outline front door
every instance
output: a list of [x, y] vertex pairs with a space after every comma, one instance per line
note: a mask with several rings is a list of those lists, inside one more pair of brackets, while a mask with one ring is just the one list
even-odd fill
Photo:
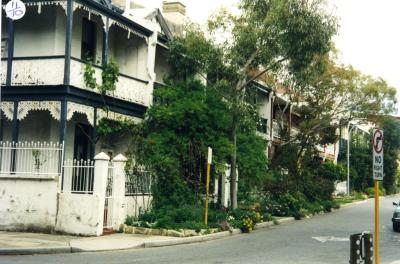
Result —
[[91, 144], [90, 140], [91, 130], [92, 128], [88, 125], [80, 123], [77, 123], [75, 126], [74, 150], [74, 159], [77, 160], [87, 160], [91, 158], [90, 148]]
[[73, 156], [77, 166], [73, 169], [72, 174], [72, 187], [75, 192], [82, 193], [93, 193], [94, 168], [89, 160], [92, 158], [91, 147], [91, 143], [90, 136], [92, 131], [90, 126], [78, 122], [75, 126], [74, 151], [74, 155]]

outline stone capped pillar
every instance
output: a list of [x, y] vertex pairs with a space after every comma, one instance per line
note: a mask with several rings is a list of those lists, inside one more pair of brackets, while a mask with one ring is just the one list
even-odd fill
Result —
[[113, 178], [113, 203], [112, 222], [114, 230], [118, 230], [120, 225], [124, 223], [126, 215], [125, 200], [125, 183], [126, 179], [125, 166], [127, 159], [124, 155], [119, 154], [112, 160], [114, 169]]
[[110, 159], [108, 155], [103, 152], [101, 152], [94, 157], [95, 162], [94, 173], [94, 177], [93, 196], [96, 196], [98, 199], [98, 214], [96, 234], [98, 236], [102, 234], [103, 230], [104, 210], [105, 202], [105, 198], [107, 183], [108, 171], [109, 163]]

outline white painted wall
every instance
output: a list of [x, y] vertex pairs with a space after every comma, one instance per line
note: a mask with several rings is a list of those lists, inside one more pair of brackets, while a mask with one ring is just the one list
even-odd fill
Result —
[[67, 194], [61, 193], [59, 196], [59, 212], [56, 225], [56, 231], [60, 231], [72, 234], [91, 236], [96, 236], [99, 226], [104, 224], [102, 222], [103, 215], [96, 209], [100, 206], [104, 206], [104, 198], [95, 195], [77, 194]]
[[152, 197], [148, 195], [144, 196], [143, 195], [139, 195], [137, 196], [125, 196], [125, 215], [128, 216], [133, 216], [137, 217], [138, 216], [140, 212], [142, 212], [151, 208], [151, 203]]
[[26, 179], [22, 180], [8, 179], [0, 178], [0, 230], [16, 230], [21, 231], [25, 230], [34, 231], [51, 231], [54, 229], [57, 210], [57, 188], [58, 180], [30, 180]]
[[146, 80], [148, 79], [147, 68], [146, 70], [147, 56], [147, 46], [146, 42], [143, 38], [135, 36], [134, 34], [130, 34], [129, 37], [127, 31], [117, 26], [114, 25], [110, 27], [109, 36], [109, 42], [110, 58], [114, 59], [118, 64], [120, 68], [120, 72], [124, 74]]
[[65, 45], [66, 19], [66, 15], [65, 10], [58, 6], [56, 8], [56, 14], [55, 35], [55, 45], [54, 50], [55, 48], [55, 54], [61, 54], [59, 55], [65, 54]]
[[61, 55], [55, 53], [55, 41], [56, 17], [58, 13], [56, 7], [52, 6], [43, 6], [41, 14], [37, 14], [37, 7], [27, 7], [27, 11], [23, 19], [15, 21], [15, 30], [14, 53], [14, 57], [27, 56], [40, 56]]

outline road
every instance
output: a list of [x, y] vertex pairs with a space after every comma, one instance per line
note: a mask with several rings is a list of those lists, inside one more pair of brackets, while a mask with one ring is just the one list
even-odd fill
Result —
[[[37, 264], [54, 263], [71, 263], [75, 264], [86, 263], [106, 264], [119, 263], [175, 263], [210, 263], [214, 264], [233, 263], [272, 263], [277, 264], [302, 263], [306, 264], [327, 263], [348, 263], [349, 257], [349, 243], [348, 238], [350, 234], [374, 230], [373, 199], [361, 204], [341, 209], [332, 213], [315, 216], [311, 218], [265, 229], [261, 229], [248, 234], [237, 235], [223, 239], [194, 244], [167, 247], [108, 252], [49, 255], [19, 256], [0, 256], [0, 263], [33, 263]], [[400, 196], [389, 198], [381, 198], [381, 264], [400, 264], [400, 233], [393, 233], [391, 225], [391, 217], [393, 209], [392, 201], [398, 201]]]

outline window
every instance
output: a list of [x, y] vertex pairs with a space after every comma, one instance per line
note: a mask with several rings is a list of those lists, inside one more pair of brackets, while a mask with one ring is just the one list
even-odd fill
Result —
[[260, 118], [258, 123], [257, 126], [257, 131], [265, 134], [268, 134], [267, 127], [268, 129], [267, 123], [268, 125], [268, 119], [264, 118]]
[[81, 59], [85, 60], [89, 59], [94, 61], [95, 57], [96, 45], [96, 24], [93, 22], [85, 18], [83, 18], [82, 25], [82, 38], [81, 55]]
[[2, 38], [1, 41], [1, 57], [4, 58], [8, 56], [8, 38], [6, 37], [4, 38]]

